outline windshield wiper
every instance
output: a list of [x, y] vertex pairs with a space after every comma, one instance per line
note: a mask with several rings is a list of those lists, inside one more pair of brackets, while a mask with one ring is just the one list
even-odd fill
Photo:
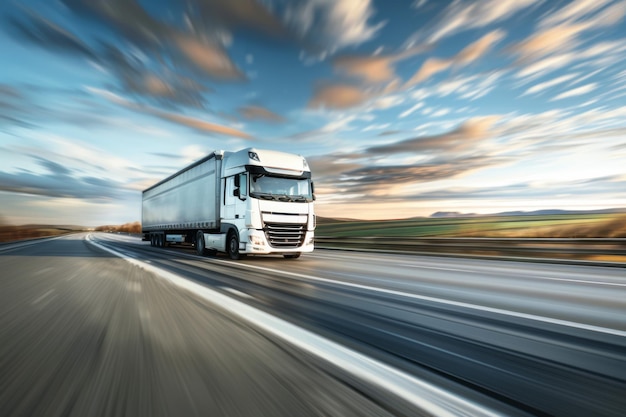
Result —
[[250, 195], [251, 197], [260, 198], [268, 200], [271, 200], [278, 199], [276, 196], [270, 193], [255, 192], [251, 192]]
[[277, 194], [258, 192], [251, 192], [250, 195], [251, 197], [264, 199], [269, 200], [275, 200], [287, 202], [305, 202], [310, 200], [306, 196], [300, 195], [292, 195], [292, 196], [285, 194]]

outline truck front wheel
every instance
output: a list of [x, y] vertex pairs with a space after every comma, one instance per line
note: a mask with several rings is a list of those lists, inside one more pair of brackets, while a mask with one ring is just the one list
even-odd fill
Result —
[[196, 242], [196, 250], [198, 255], [203, 256], [206, 254], [204, 235], [201, 231], [197, 231]]
[[231, 231], [228, 235], [227, 244], [227, 253], [231, 259], [236, 260], [242, 259], [246, 255], [239, 253], [239, 241], [238, 237], [236, 233]]

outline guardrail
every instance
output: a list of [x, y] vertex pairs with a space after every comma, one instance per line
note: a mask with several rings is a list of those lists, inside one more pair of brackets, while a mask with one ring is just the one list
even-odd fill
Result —
[[593, 260], [619, 262], [626, 262], [626, 239], [621, 238], [466, 238], [388, 237], [339, 237], [315, 236], [315, 244], [317, 248], [374, 250], [389, 252], [405, 252], [425, 254], [436, 254], [480, 256], [511, 257], [549, 258], [575, 260]]

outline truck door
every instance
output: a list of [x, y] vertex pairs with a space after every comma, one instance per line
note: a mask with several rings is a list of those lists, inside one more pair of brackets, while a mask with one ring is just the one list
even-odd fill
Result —
[[248, 197], [247, 177], [247, 173], [242, 173], [235, 176], [226, 177], [225, 191], [224, 215], [223, 220], [230, 223], [236, 224], [241, 228], [245, 220], [246, 206], [246, 201]]

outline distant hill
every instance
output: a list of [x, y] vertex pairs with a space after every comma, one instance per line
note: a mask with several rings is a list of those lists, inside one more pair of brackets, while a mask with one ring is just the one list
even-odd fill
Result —
[[549, 209], [530, 211], [513, 211], [485, 214], [467, 213], [442, 211], [431, 214], [430, 218], [445, 218], [468, 217], [481, 217], [504, 216], [525, 216], [548, 215], [556, 215], [589, 214], [611, 214], [626, 213], [626, 208], [611, 208], [613, 209], [591, 210], [571, 210]]

